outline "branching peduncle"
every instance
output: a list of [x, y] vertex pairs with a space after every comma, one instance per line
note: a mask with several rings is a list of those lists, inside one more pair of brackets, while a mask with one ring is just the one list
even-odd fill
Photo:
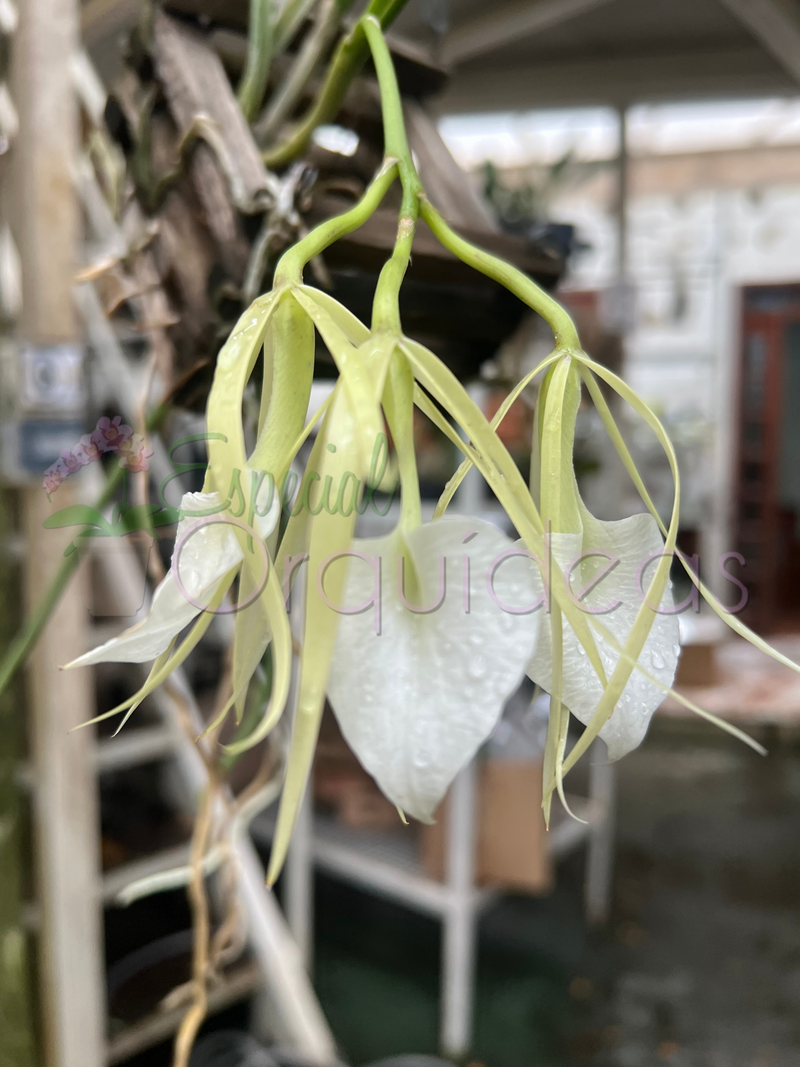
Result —
[[360, 200], [352, 209], [321, 224], [299, 242], [284, 253], [277, 265], [274, 279], [273, 288], [278, 289], [302, 283], [302, 275], [305, 265], [315, 256], [322, 252], [338, 239], [360, 227], [372, 215], [397, 176], [398, 160], [387, 158]]

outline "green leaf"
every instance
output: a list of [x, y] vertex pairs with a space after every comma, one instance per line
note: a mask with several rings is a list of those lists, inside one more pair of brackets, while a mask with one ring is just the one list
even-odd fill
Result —
[[107, 536], [114, 536], [115, 530], [111, 523], [103, 517], [101, 513], [88, 505], [77, 504], [65, 507], [47, 517], [43, 523], [43, 527], [47, 529], [57, 529], [77, 525], [94, 527]]

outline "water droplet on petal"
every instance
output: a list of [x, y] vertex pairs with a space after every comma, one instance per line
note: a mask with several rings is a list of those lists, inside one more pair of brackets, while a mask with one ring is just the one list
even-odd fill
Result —
[[483, 656], [475, 656], [469, 661], [467, 668], [467, 673], [469, 677], [477, 680], [483, 678], [487, 672], [487, 666]]

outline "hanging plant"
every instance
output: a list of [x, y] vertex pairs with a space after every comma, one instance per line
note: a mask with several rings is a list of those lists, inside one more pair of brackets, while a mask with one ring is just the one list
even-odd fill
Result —
[[[355, 208], [320, 225], [282, 256], [270, 291], [244, 312], [220, 354], [207, 409], [209, 463], [202, 492], [185, 494], [171, 570], [156, 591], [149, 618], [69, 666], [113, 660], [156, 661], [143, 688], [106, 715], [128, 714], [184, 661], [229, 593], [236, 606], [231, 695], [210, 731], [229, 713], [241, 719], [250, 681], [269, 647], [272, 677], [269, 700], [257, 726], [226, 748], [234, 756], [262, 741], [287, 710], [294, 649], [286, 602], [297, 575], [305, 571], [299, 675], [291, 744], [268, 877], [273, 883], [282, 868], [299, 802], [306, 787], [326, 695], [351, 746], [399, 811], [428, 822], [453, 778], [492, 732], [506, 700], [526, 674], [551, 694], [551, 706], [544, 767], [544, 808], [548, 818], [553, 792], [563, 793], [563, 778], [599, 735], [615, 760], [640, 744], [655, 709], [667, 694], [757, 748], [753, 741], [672, 691], [680, 643], [669, 575], [676, 554], [711, 607], [731, 628], [792, 669], [799, 668], [765, 644], [712, 596], [676, 549], [681, 480], [672, 444], [653, 410], [620, 378], [585, 355], [568, 313], [524, 274], [456, 236], [429, 201], [409, 152], [392, 62], [377, 18], [365, 16], [350, 36], [369, 43], [380, 85], [385, 136], [385, 161]], [[550, 323], [554, 351], [517, 385], [490, 423], [438, 356], [403, 333], [398, 298], [420, 218], [451, 253], [503, 285]], [[303, 270], [313, 258], [368, 219], [397, 180], [403, 190], [394, 251], [380, 273], [369, 327], [327, 294], [303, 283]], [[572, 464], [576, 414], [585, 387], [648, 511], [613, 523], [596, 520], [582, 502]], [[668, 458], [675, 484], [670, 522], [663, 524], [626, 447], [599, 383], [611, 389], [645, 421]], [[414, 407], [419, 408], [465, 455], [429, 522], [423, 524], [413, 434]], [[385, 473], [388, 456], [387, 426], [394, 444], [402, 494], [399, 523], [388, 536], [355, 540], [355, 523]], [[528, 486], [495, 430], [515, 399], [535, 378], [540, 380]], [[472, 465], [479, 470], [520, 536], [516, 543], [482, 520], [445, 514], [457, 488]], [[327, 404], [306, 424], [317, 333], [337, 364], [339, 379]], [[244, 390], [263, 352], [263, 382], [257, 444], [247, 455], [241, 414]], [[287, 471], [318, 421], [320, 426], [294, 504], [285, 491]], [[578, 742], [565, 752], [570, 712], [586, 726]], [[282, 503], [290, 515], [283, 531], [278, 521]]]

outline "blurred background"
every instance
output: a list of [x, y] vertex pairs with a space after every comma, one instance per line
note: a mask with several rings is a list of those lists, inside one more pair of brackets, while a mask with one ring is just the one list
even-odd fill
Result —
[[[291, 160], [279, 151], [321, 89], [326, 61], [361, 8], [338, 0], [163, 0], [0, 0], [0, 653], [0, 1066], [5, 1067], [166, 1067], [192, 995], [192, 826], [210, 765], [194, 744], [226, 684], [231, 616], [219, 616], [172, 684], [147, 699], [118, 736], [116, 718], [69, 732], [124, 700], [143, 680], [135, 663], [61, 674], [57, 667], [141, 619], [171, 553], [180, 494], [202, 486], [204, 407], [217, 353], [241, 311], [270, 285], [276, 259], [301, 233], [356, 201], [382, 158], [378, 89], [368, 62], [353, 80], [339, 112]], [[274, 896], [262, 887], [286, 738], [282, 731], [230, 771], [223, 804], [254, 794], [261, 809], [249, 826], [235, 817], [205, 873], [212, 938], [204, 1020], [191, 1067], [369, 1064], [432, 1067], [432, 1057], [483, 1067], [797, 1067], [800, 1050], [800, 681], [706, 614], [676, 569], [682, 650], [676, 686], [693, 701], [748, 732], [769, 750], [764, 758], [667, 698], [640, 749], [613, 766], [598, 742], [567, 781], [574, 821], [560, 807], [547, 833], [539, 806], [548, 698], [523, 684], [478, 759], [458, 777], [434, 827], [405, 826], [349, 750], [328, 710], [290, 859]], [[659, 414], [674, 441], [683, 476], [680, 547], [724, 604], [796, 662], [800, 643], [800, 2], [787, 0], [409, 0], [389, 32], [414, 157], [430, 198], [458, 231], [527, 272], [571, 309], [589, 355], [622, 375]], [[497, 285], [462, 266], [421, 226], [400, 304], [406, 333], [435, 349], [492, 417], [514, 384], [550, 350], [548, 327]], [[396, 190], [368, 222], [311, 264], [307, 277], [366, 320], [377, 275], [395, 237]], [[643, 509], [589, 404], [579, 411], [575, 464], [586, 505], [605, 520]], [[663, 453], [635, 415], [614, 411], [660, 513], [669, 515], [673, 485]], [[453, 446], [422, 415], [414, 428], [427, 517], [459, 461]], [[250, 18], [270, 22], [273, 60], [254, 105], [241, 94]], [[536, 386], [518, 398], [498, 432], [527, 475]], [[479, 476], [469, 475], [455, 505], [512, 530]], [[397, 500], [383, 494], [358, 529], [373, 536], [397, 520]], [[321, 348], [310, 414], [330, 395], [336, 368]], [[250, 691], [250, 711], [264, 709], [269, 664]], [[244, 403], [255, 427], [256, 391]]]

